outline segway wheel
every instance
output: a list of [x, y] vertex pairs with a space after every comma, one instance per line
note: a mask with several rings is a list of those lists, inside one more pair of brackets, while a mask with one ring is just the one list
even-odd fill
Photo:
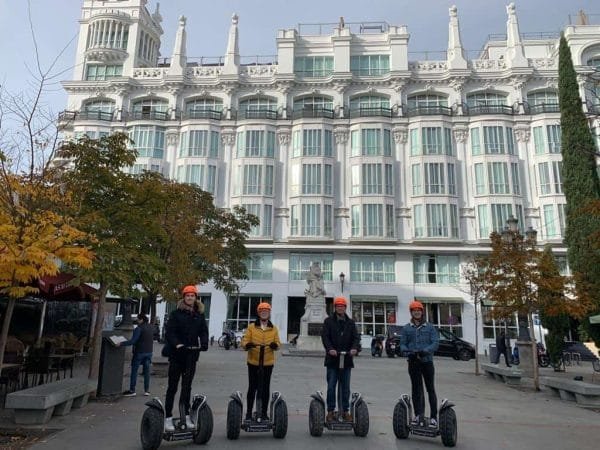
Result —
[[361, 401], [356, 405], [355, 410], [354, 426], [353, 428], [354, 434], [359, 437], [366, 437], [368, 433], [369, 429], [369, 416], [367, 404], [363, 401]]
[[309, 411], [309, 429], [311, 436], [320, 437], [323, 433], [324, 424], [325, 416], [325, 410], [323, 404], [317, 400], [313, 399], [310, 404]]
[[400, 400], [396, 405], [394, 409], [393, 418], [393, 425], [394, 433], [398, 439], [407, 439], [409, 435], [410, 430], [408, 424], [408, 412], [405, 404]]
[[143, 414], [141, 423], [140, 432], [142, 447], [145, 450], [155, 450], [159, 448], [162, 440], [162, 433], [164, 425], [164, 418], [162, 412], [155, 408], [149, 407]]
[[200, 445], [206, 444], [210, 439], [212, 435], [213, 429], [213, 416], [211, 408], [206, 404], [198, 411], [198, 419], [197, 431], [193, 436], [193, 440], [195, 444]]
[[227, 438], [231, 440], [235, 440], [239, 438], [241, 426], [242, 418], [242, 408], [240, 404], [235, 400], [231, 399], [228, 404], [226, 426], [227, 424]]
[[447, 447], [455, 447], [457, 442], [457, 423], [455, 411], [451, 408], [446, 408], [440, 412], [439, 425], [440, 433], [443, 445]]
[[224, 346], [225, 350], [229, 350], [231, 345], [229, 339], [225, 339], [224, 342]]
[[273, 436], [278, 439], [282, 439], [286, 436], [287, 432], [288, 424], [288, 415], [287, 406], [285, 401], [281, 400], [275, 404], [273, 414]]

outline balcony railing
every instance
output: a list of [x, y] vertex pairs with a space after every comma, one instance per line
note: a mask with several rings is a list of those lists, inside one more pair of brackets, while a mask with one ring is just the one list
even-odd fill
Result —
[[268, 109], [260, 109], [256, 110], [252, 109], [248, 109], [244, 110], [240, 110], [238, 113], [238, 119], [242, 120], [245, 119], [269, 119], [276, 120], [278, 115], [276, 110]]
[[468, 106], [467, 111], [468, 115], [479, 115], [494, 114], [513, 115], [513, 107], [506, 105], [475, 105], [473, 106]]
[[529, 113], [531, 114], [552, 113], [556, 113], [560, 112], [559, 103], [554, 103], [556, 104], [544, 104], [530, 105], [529, 108]]
[[90, 120], [109, 121], [117, 120], [116, 117], [117, 112], [110, 112], [94, 110], [84, 110], [80, 111], [64, 111], [58, 114], [58, 121]]
[[450, 107], [438, 105], [433, 105], [429, 106], [416, 106], [408, 107], [405, 114], [409, 117], [419, 116], [426, 115], [441, 115], [452, 116], [452, 110]]
[[305, 107], [294, 109], [293, 114], [293, 119], [306, 118], [325, 118], [334, 119], [334, 110], [332, 109], [320, 107]]
[[198, 109], [194, 110], [189, 110], [184, 113], [183, 119], [205, 119], [222, 120], [223, 112], [219, 110], [207, 109], [203, 109], [199, 110]]
[[358, 108], [354, 108], [350, 109], [350, 118], [365, 117], [383, 117], [392, 118], [392, 109], [388, 107], [360, 107]]
[[165, 121], [170, 119], [170, 114], [165, 111], [133, 111], [128, 119], [133, 120], [158, 120]]

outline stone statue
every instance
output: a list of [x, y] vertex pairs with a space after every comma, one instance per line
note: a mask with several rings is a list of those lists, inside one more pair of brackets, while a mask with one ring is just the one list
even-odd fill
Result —
[[516, 10], [515, 5], [514, 3], [510, 3], [510, 4], [506, 6], [507, 14], [508, 14], [509, 22], [516, 22]]
[[324, 297], [326, 293], [324, 287], [321, 270], [319, 263], [314, 262], [311, 266], [307, 275], [307, 284], [310, 286], [305, 290], [305, 294], [307, 299], [307, 303], [314, 303], [314, 301], [320, 299]]

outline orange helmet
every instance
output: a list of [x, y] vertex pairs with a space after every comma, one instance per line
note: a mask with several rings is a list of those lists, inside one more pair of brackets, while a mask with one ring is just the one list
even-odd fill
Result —
[[424, 311], [424, 307], [422, 303], [421, 302], [417, 300], [413, 300], [409, 305], [409, 310], [411, 311], [415, 309], [419, 309], [422, 311]]
[[334, 306], [347, 306], [347, 301], [345, 297], [339, 296], [334, 299]]
[[195, 285], [188, 285], [184, 287], [182, 291], [182, 295], [184, 295], [184, 296], [189, 293], [193, 293], [193, 294], [197, 295], [198, 293], [197, 289]]
[[271, 306], [269, 303], [265, 302], [261, 302], [257, 307], [257, 312], [259, 312], [262, 310], [266, 310], [271, 311]]

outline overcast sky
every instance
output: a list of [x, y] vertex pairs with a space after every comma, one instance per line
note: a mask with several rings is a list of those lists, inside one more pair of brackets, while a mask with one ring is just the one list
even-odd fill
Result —
[[[337, 22], [342, 15], [346, 22], [385, 21], [393, 25], [407, 25], [410, 34], [409, 51], [435, 51], [447, 49], [448, 9], [454, 3], [458, 8], [463, 44], [466, 50], [479, 50], [490, 33], [506, 33], [506, 1], [500, 0], [232, 0], [163, 0], [160, 5], [164, 31], [161, 47], [162, 56], [171, 56], [179, 15], [187, 16], [188, 56], [217, 56], [224, 54], [232, 12], [239, 14], [240, 51], [242, 55], [272, 55], [276, 53], [275, 37], [278, 29], [296, 27], [298, 23], [312, 23]], [[70, 79], [74, 61], [82, 0], [31, 0], [32, 18], [43, 65], [47, 65], [66, 47], [54, 73], [67, 70], [59, 79]], [[0, 0], [0, 47], [3, 60], [0, 66], [0, 82], [12, 93], [28, 89], [27, 81], [31, 80], [26, 67], [33, 65], [33, 47], [27, 16], [27, 0]], [[595, 13], [594, 22], [600, 24], [600, 0], [521, 0], [515, 1], [521, 32], [559, 31], [569, 22], [569, 14], [574, 15], [581, 9], [590, 15]], [[46, 97], [47, 101], [57, 113], [66, 106], [66, 96], [58, 83]], [[150, 11], [155, 9], [156, 0], [148, 0]]]

